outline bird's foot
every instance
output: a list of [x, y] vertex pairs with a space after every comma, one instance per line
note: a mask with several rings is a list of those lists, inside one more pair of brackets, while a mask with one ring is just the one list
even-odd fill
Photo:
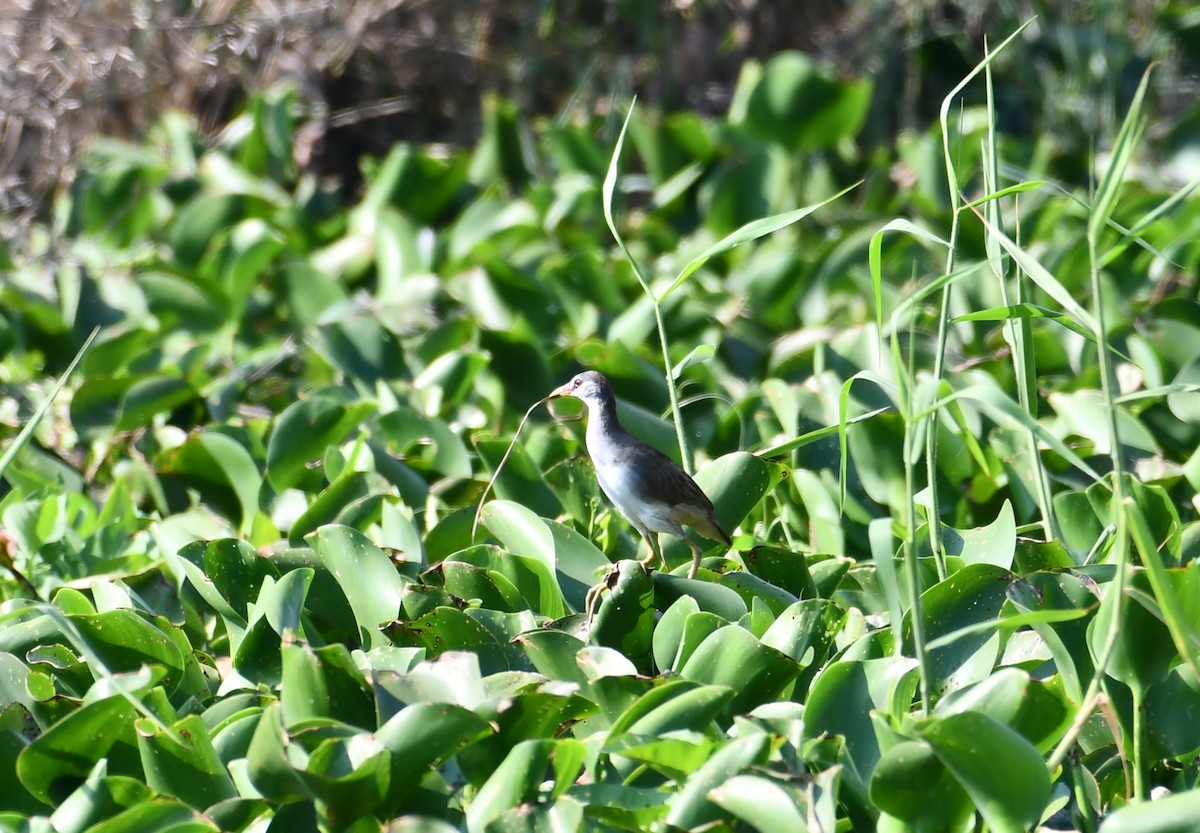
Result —
[[603, 580], [598, 584], [590, 588], [585, 595], [584, 605], [585, 613], [585, 621], [590, 631], [593, 617], [601, 604], [602, 596], [605, 590], [613, 590], [616, 585], [619, 574], [619, 567], [614, 564], [609, 569]]

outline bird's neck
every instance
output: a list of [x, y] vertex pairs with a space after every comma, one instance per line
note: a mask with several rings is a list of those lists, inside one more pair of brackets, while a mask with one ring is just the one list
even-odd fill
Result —
[[619, 421], [617, 416], [615, 399], [607, 399], [588, 403], [588, 416], [587, 435], [592, 436], [599, 436], [603, 434], [623, 434], [624, 430]]

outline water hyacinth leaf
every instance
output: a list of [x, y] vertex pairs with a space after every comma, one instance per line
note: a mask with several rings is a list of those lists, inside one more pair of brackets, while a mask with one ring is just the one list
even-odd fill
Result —
[[661, 672], [676, 670], [682, 666], [680, 654], [682, 646], [685, 624], [692, 614], [699, 613], [699, 607], [694, 599], [684, 594], [676, 599], [663, 613], [655, 627], [652, 639], [652, 649], [656, 668]]
[[211, 430], [189, 435], [186, 441], [166, 457], [164, 468], [166, 472], [187, 478], [202, 489], [210, 485], [234, 493], [238, 510], [236, 517], [239, 533], [248, 532], [259, 507], [259, 495], [262, 478], [258, 466], [251, 455], [241, 443], [229, 436]]
[[372, 812], [384, 801], [390, 782], [390, 755], [377, 738], [371, 734], [359, 733], [346, 737], [336, 736], [321, 740], [309, 756], [305, 768], [297, 770], [297, 774], [317, 801], [318, 814], [331, 829], [345, 829], [358, 819], [373, 819]]
[[[175, 690], [184, 672], [184, 661], [178, 648], [164, 632], [133, 611], [127, 610], [114, 610], [93, 615], [72, 614], [68, 618], [88, 649], [103, 665], [104, 669], [111, 673], [134, 672], [146, 665], [160, 666], [166, 673], [163, 685], [169, 693]], [[100, 674], [99, 669], [92, 668], [93, 673]]]
[[592, 637], [597, 644], [615, 648], [636, 662], [647, 655], [651, 648], [654, 624], [655, 581], [639, 561], [624, 560], [619, 562], [606, 581], [607, 586], [594, 617]]
[[[405, 407], [382, 415], [378, 420], [378, 426], [404, 460], [415, 468], [427, 467], [444, 477], [465, 478], [472, 476], [472, 466], [469, 452], [462, 438], [441, 420], [425, 417]], [[428, 451], [422, 452], [422, 447], [428, 447]], [[422, 453], [413, 454], [414, 450]]]
[[834, 603], [821, 599], [811, 599], [796, 602], [778, 616], [762, 637], [763, 644], [779, 651], [806, 667], [821, 667], [844, 619], [844, 612]]
[[211, 242], [224, 229], [230, 226], [232, 222], [244, 209], [244, 198], [235, 194], [208, 194], [202, 193], [179, 210], [167, 239], [175, 258], [184, 268], [197, 266]]
[[797, 600], [796, 596], [748, 572], [736, 571], [723, 574], [719, 584], [735, 591], [751, 609], [755, 603], [763, 605], [774, 615], [779, 615]]
[[448, 592], [462, 599], [478, 598], [474, 596], [464, 596], [445, 583], [451, 572], [460, 572], [467, 566], [485, 571], [490, 578], [484, 579], [485, 583], [495, 583], [492, 592], [509, 601], [500, 602], [506, 607], [514, 605], [514, 598], [523, 599], [519, 607], [553, 619], [559, 619], [567, 614], [563, 593], [559, 589], [558, 576], [537, 559], [511, 553], [489, 545], [480, 545], [461, 550], [424, 574], [441, 582]]
[[[335, 479], [310, 502], [307, 509], [295, 520], [289, 532], [289, 540], [298, 542], [322, 525], [339, 522], [347, 526], [365, 526], [366, 522], [360, 517], [355, 517], [355, 509], [378, 518], [380, 502], [378, 498], [391, 492], [391, 484], [383, 477], [375, 472], [347, 472]], [[377, 498], [375, 504], [370, 501], [371, 497]], [[351, 522], [351, 517], [360, 522], [356, 523]]]
[[442, 562], [424, 574], [423, 578], [439, 581], [448, 593], [457, 598], [470, 601], [479, 600], [481, 606], [490, 610], [513, 612], [528, 609], [531, 605], [525, 599], [518, 588], [501, 573], [460, 562], [447, 560]]
[[[98, 761], [109, 755], [110, 770], [116, 768], [110, 753], [115, 744], [125, 746], [124, 761], [137, 760], [136, 743], [133, 726], [137, 713], [132, 703], [120, 696], [113, 696], [83, 706], [57, 721], [26, 748], [17, 760], [17, 774], [26, 789], [39, 800], [54, 806], [67, 797], [87, 778]], [[141, 776], [139, 769], [118, 773]]]
[[[930, 652], [931, 688], [943, 693], [986, 678], [992, 671], [999, 649], [999, 637], [994, 633], [971, 630], [971, 626], [994, 620], [1005, 602], [1009, 585], [1016, 577], [1005, 569], [989, 564], [975, 564], [967, 566], [922, 594], [922, 613], [925, 620], [924, 631], [927, 642], [955, 634], [962, 636]], [[911, 641], [911, 611], [905, 614], [905, 641]]]
[[157, 375], [139, 379], [128, 387], [121, 399], [115, 426], [118, 431], [126, 431], [146, 426], [160, 413], [169, 412], [196, 398], [198, 393], [185, 379], [170, 375]]
[[919, 729], [919, 734], [933, 749], [937, 756], [971, 798], [980, 814], [991, 829], [1005, 833], [1022, 833], [1037, 824], [1050, 796], [1051, 782], [1041, 755], [1027, 740], [1011, 729], [984, 715], [974, 712], [964, 712], [931, 721]]
[[797, 552], [784, 548], [761, 545], [741, 554], [749, 572], [801, 599], [810, 599], [818, 594], [810, 574], [808, 560], [804, 553]]
[[491, 501], [483, 507], [481, 519], [488, 530], [497, 536], [509, 551], [538, 560], [551, 570], [555, 570], [555, 552], [554, 537], [549, 527], [549, 523], [521, 504], [510, 501]]
[[385, 808], [397, 808], [417, 789], [424, 774], [438, 767], [444, 762], [467, 747], [493, 734], [494, 730], [486, 719], [464, 708], [446, 703], [412, 703], [390, 718], [375, 734], [391, 754], [391, 769], [389, 787]]
[[969, 688], [952, 693], [937, 703], [936, 713], [940, 715], [956, 714], [969, 711], [985, 715], [1017, 731], [1044, 753], [1049, 751], [1065, 731], [1071, 720], [1071, 707], [1062, 692], [1062, 684], [1054, 680], [1047, 682], [1032, 679], [1027, 672], [1013, 667], [1001, 669], [983, 681]]
[[1006, 499], [997, 517], [991, 524], [971, 530], [960, 530], [949, 527], [943, 527], [943, 546], [947, 555], [960, 556], [967, 564], [990, 564], [1007, 570], [1012, 568], [1016, 541], [1016, 525], [1011, 503]]
[[308, 796], [307, 790], [287, 756], [285, 748], [292, 741], [285, 731], [282, 722], [282, 707], [277, 703], [271, 703], [263, 712], [258, 722], [247, 753], [247, 775], [254, 788], [268, 800], [281, 803], [295, 801]]
[[768, 748], [768, 736], [764, 733], [736, 738], [717, 751], [709, 760], [686, 781], [682, 789], [672, 795], [666, 802], [669, 809], [666, 819], [666, 824], [685, 829], [696, 828], [722, 818], [722, 809], [709, 798], [710, 792], [752, 765], [763, 761]]
[[463, 772], [472, 783], [482, 785], [503, 761], [513, 747], [523, 741], [558, 738], [573, 724], [596, 714], [599, 708], [587, 698], [573, 694], [563, 695], [548, 692], [524, 691], [505, 698], [492, 699], [476, 712], [487, 720], [496, 733], [482, 739], [460, 753], [457, 760]]
[[691, 579], [655, 571], [653, 575], [654, 586], [658, 596], [658, 605], [663, 608], [672, 604], [683, 595], [691, 596], [702, 610], [713, 613], [729, 622], [736, 622], [749, 611], [749, 607], [740, 594], [734, 590], [717, 583]]
[[682, 679], [675, 680], [653, 689], [640, 697], [614, 721], [609, 731], [610, 739], [626, 731], [637, 736], [656, 736], [683, 731], [706, 732], [731, 703], [736, 695], [734, 689], [721, 685], [705, 685]]
[[[1128, 578], [1127, 595], [1112, 651], [1106, 670], [1107, 674], [1143, 694], [1152, 686], [1163, 681], [1178, 656], [1168, 627], [1159, 617], [1138, 600], [1143, 595], [1153, 598], [1153, 592], [1147, 570], [1132, 567]], [[1113, 617], [1116, 613], [1115, 594], [1107, 593], [1089, 627], [1088, 636], [1094, 656], [1101, 656], [1105, 650]]]
[[682, 678], [708, 684], [728, 686], [738, 692], [729, 708], [735, 714], [745, 713], [760, 704], [776, 699], [800, 672], [800, 667], [788, 656], [759, 642], [750, 632], [731, 624], [714, 632], [697, 647], [680, 671]]
[[227, 538], [210, 542], [204, 547], [202, 565], [205, 575], [229, 606], [244, 619], [248, 616], [248, 605], [256, 599], [267, 576], [277, 578], [279, 574], [277, 569], [269, 559], [262, 556], [247, 543], [240, 540]]
[[758, 775], [736, 775], [723, 784], [712, 790], [709, 796], [712, 801], [758, 831], [765, 833], [787, 833], [807, 829], [806, 807], [799, 797], [776, 781]]
[[974, 810], [970, 797], [928, 744], [916, 741], [905, 741], [890, 747], [879, 760], [870, 783], [870, 799], [884, 812], [910, 825], [913, 830], [930, 832], [959, 829]]
[[503, 500], [518, 502], [539, 516], [547, 518], [558, 517], [563, 511], [562, 503], [544, 480], [539, 469], [529, 454], [519, 442], [510, 445], [508, 441], [498, 439], [477, 441], [475, 449], [493, 473], [507, 451], [508, 457], [500, 474], [495, 480], [494, 487], [496, 496]]
[[330, 525], [323, 527], [308, 537], [309, 542], [340, 586], [353, 612], [361, 633], [365, 633], [371, 646], [385, 644], [378, 629], [381, 624], [393, 620], [399, 612], [404, 588], [409, 580], [400, 574], [388, 556], [361, 533], [347, 527]]
[[175, 833], [218, 833], [219, 829], [188, 805], [172, 797], [159, 796], [137, 804], [124, 811], [89, 828], [87, 833], [132, 833], [137, 830], [152, 833], [169, 830]]
[[314, 648], [303, 643], [289, 642], [282, 645], [282, 674], [280, 699], [284, 725], [289, 728], [321, 717], [336, 720], [344, 724], [366, 728], [374, 726], [375, 720], [374, 700], [369, 685], [355, 665], [346, 647], [340, 643]]
[[411, 621], [398, 621], [389, 626], [386, 632], [394, 644], [404, 647], [422, 647], [430, 659], [436, 658], [447, 652], [468, 652], [476, 654], [481, 668], [488, 674], [510, 670], [505, 647], [485, 625], [460, 610], [450, 607], [436, 607], [431, 611]]
[[394, 334], [372, 316], [349, 315], [328, 323], [310, 336], [310, 345], [334, 366], [352, 378], [370, 383], [406, 376], [407, 369], [403, 351]]
[[273, 487], [279, 492], [300, 482], [309, 463], [324, 456], [326, 449], [345, 440], [375, 407], [369, 403], [347, 406], [329, 397], [318, 396], [292, 403], [276, 420], [267, 449], [267, 475]]
[[837, 79], [810, 57], [800, 52], [786, 51], [777, 55], [762, 66], [761, 73], [744, 101], [731, 106], [731, 121], [742, 124], [754, 134], [792, 149], [831, 148], [844, 138], [855, 135], [861, 127], [871, 98], [872, 84], [866, 80], [848, 82]]
[[535, 669], [549, 679], [570, 681], [582, 686], [586, 683], [586, 678], [581, 671], [577, 661], [577, 654], [588, 644], [578, 637], [560, 630], [538, 629], [524, 632], [513, 640], [522, 648]]
[[49, 818], [54, 830], [63, 832], [87, 830], [91, 826], [150, 799], [154, 795], [149, 787], [139, 780], [123, 776], [110, 776], [106, 774], [106, 765], [99, 762], [82, 785], [55, 809]]
[[136, 721], [137, 741], [147, 785], [159, 793], [176, 797], [198, 810], [205, 809], [222, 800], [236, 796], [236, 790], [227, 770], [217, 755], [207, 728], [200, 716], [192, 714], [180, 719], [166, 731], [156, 723], [143, 718]]
[[1100, 833], [1187, 833], [1194, 829], [1195, 821], [1200, 815], [1200, 791], [1194, 790], [1165, 796], [1157, 800], [1130, 804], [1118, 809], [1105, 819], [1099, 829]]
[[488, 824], [505, 812], [533, 799], [546, 775], [556, 744], [554, 740], [526, 740], [514, 746], [492, 775], [481, 787], [466, 811], [466, 826], [468, 833], [485, 833]]

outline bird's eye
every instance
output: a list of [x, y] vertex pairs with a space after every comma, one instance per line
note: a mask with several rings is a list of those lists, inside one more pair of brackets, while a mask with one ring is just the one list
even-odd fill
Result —
[[573, 383], [573, 388], [578, 388], [582, 385], [582, 380], [578, 378], [576, 378]]

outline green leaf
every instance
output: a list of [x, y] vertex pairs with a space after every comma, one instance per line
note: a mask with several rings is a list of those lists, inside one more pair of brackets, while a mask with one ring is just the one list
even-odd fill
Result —
[[965, 712], [930, 721], [917, 731], [930, 745], [939, 759], [969, 795], [989, 828], [1000, 833], [1022, 833], [1037, 824], [1050, 798], [1051, 783], [1042, 757], [1030, 743], [1014, 731], [984, 715], [973, 712]]
[[492, 775], [480, 789], [466, 811], [466, 828], [469, 833], [485, 833], [488, 824], [494, 819], [509, 810], [534, 799], [549, 767], [556, 744], [554, 740], [526, 740], [514, 746]]
[[17, 759], [17, 774], [26, 788], [38, 799], [54, 806], [68, 797], [90, 774], [95, 764], [109, 754], [115, 744], [122, 744], [132, 748], [136, 742], [132, 727], [137, 713], [132, 703], [120, 696], [113, 696], [83, 706], [57, 721], [31, 743]]
[[666, 820], [667, 825], [685, 829], [697, 828], [723, 817], [719, 807], [709, 799], [709, 793], [752, 765], [763, 762], [767, 753], [769, 736], [764, 733], [749, 735], [732, 740], [718, 751], [684, 783], [683, 788], [666, 800], [669, 810]]
[[233, 782], [215, 750], [207, 727], [200, 716], [193, 713], [172, 724], [171, 732], [163, 732], [155, 722], [144, 719], [136, 720], [137, 740], [147, 784], [158, 793], [176, 797], [198, 810], [203, 810], [220, 801], [237, 795]]
[[834, 78], [806, 54], [795, 51], [785, 51], [774, 56], [763, 66], [760, 77], [746, 100], [743, 120], [731, 113], [731, 123], [741, 123], [756, 136], [782, 144], [789, 150], [831, 148], [844, 138], [856, 135], [863, 124], [872, 95], [872, 84], [867, 80], [844, 82]]
[[366, 645], [375, 646], [387, 643], [379, 629], [380, 625], [395, 619], [399, 612], [404, 588], [408, 581], [397, 571], [390, 558], [361, 533], [347, 527], [333, 525], [323, 527], [306, 538], [343, 591], [350, 605]]
[[973, 813], [974, 808], [969, 796], [928, 744], [914, 741], [903, 741], [889, 748], [879, 760], [870, 783], [870, 799], [884, 812], [901, 820], [922, 833], [961, 829], [962, 825]]
[[751, 242], [795, 223], [838, 199], [857, 187], [857, 183], [822, 201], [815, 204], [783, 213], [751, 221], [724, 237], [687, 263], [670, 286], [658, 296], [658, 303], [662, 301], [689, 278], [693, 273], [713, 257], [747, 242]]
[[943, 546], [947, 555], [961, 557], [966, 564], [990, 564], [1007, 570], [1012, 568], [1016, 542], [1016, 529], [1014, 515], [1011, 503], [1006, 498], [996, 518], [991, 524], [971, 530], [960, 530], [947, 526], [943, 526]]
[[278, 492], [299, 483], [309, 462], [324, 457], [327, 447], [340, 443], [356, 430], [367, 414], [375, 408], [367, 402], [346, 406], [329, 397], [317, 396], [292, 403], [275, 421], [267, 451], [267, 475], [272, 485]]
[[799, 665], [785, 654], [761, 643], [749, 631], [737, 626], [731, 625], [718, 630], [706, 638], [695, 650], [679, 672], [684, 679], [714, 685], [723, 685], [737, 691], [729, 710], [734, 714], [743, 714], [762, 704], [776, 699], [801, 671]]
[[240, 533], [247, 534], [258, 511], [262, 476], [254, 459], [241, 443], [229, 436], [212, 431], [203, 431], [191, 435], [166, 458], [165, 472], [189, 478], [191, 482], [200, 484], [202, 488], [210, 484], [233, 492], [240, 510], [236, 519]]
[[1151, 801], [1133, 803], [1118, 809], [1105, 819], [1099, 829], [1100, 833], [1189, 833], [1194, 829], [1196, 820], [1200, 815], [1200, 791], [1192, 790], [1167, 796]]
[[709, 795], [711, 800], [761, 833], [794, 833], [801, 830], [810, 829], [806, 818], [801, 812], [807, 808], [799, 801], [797, 796], [776, 781], [758, 775], [736, 775], [712, 790]]

